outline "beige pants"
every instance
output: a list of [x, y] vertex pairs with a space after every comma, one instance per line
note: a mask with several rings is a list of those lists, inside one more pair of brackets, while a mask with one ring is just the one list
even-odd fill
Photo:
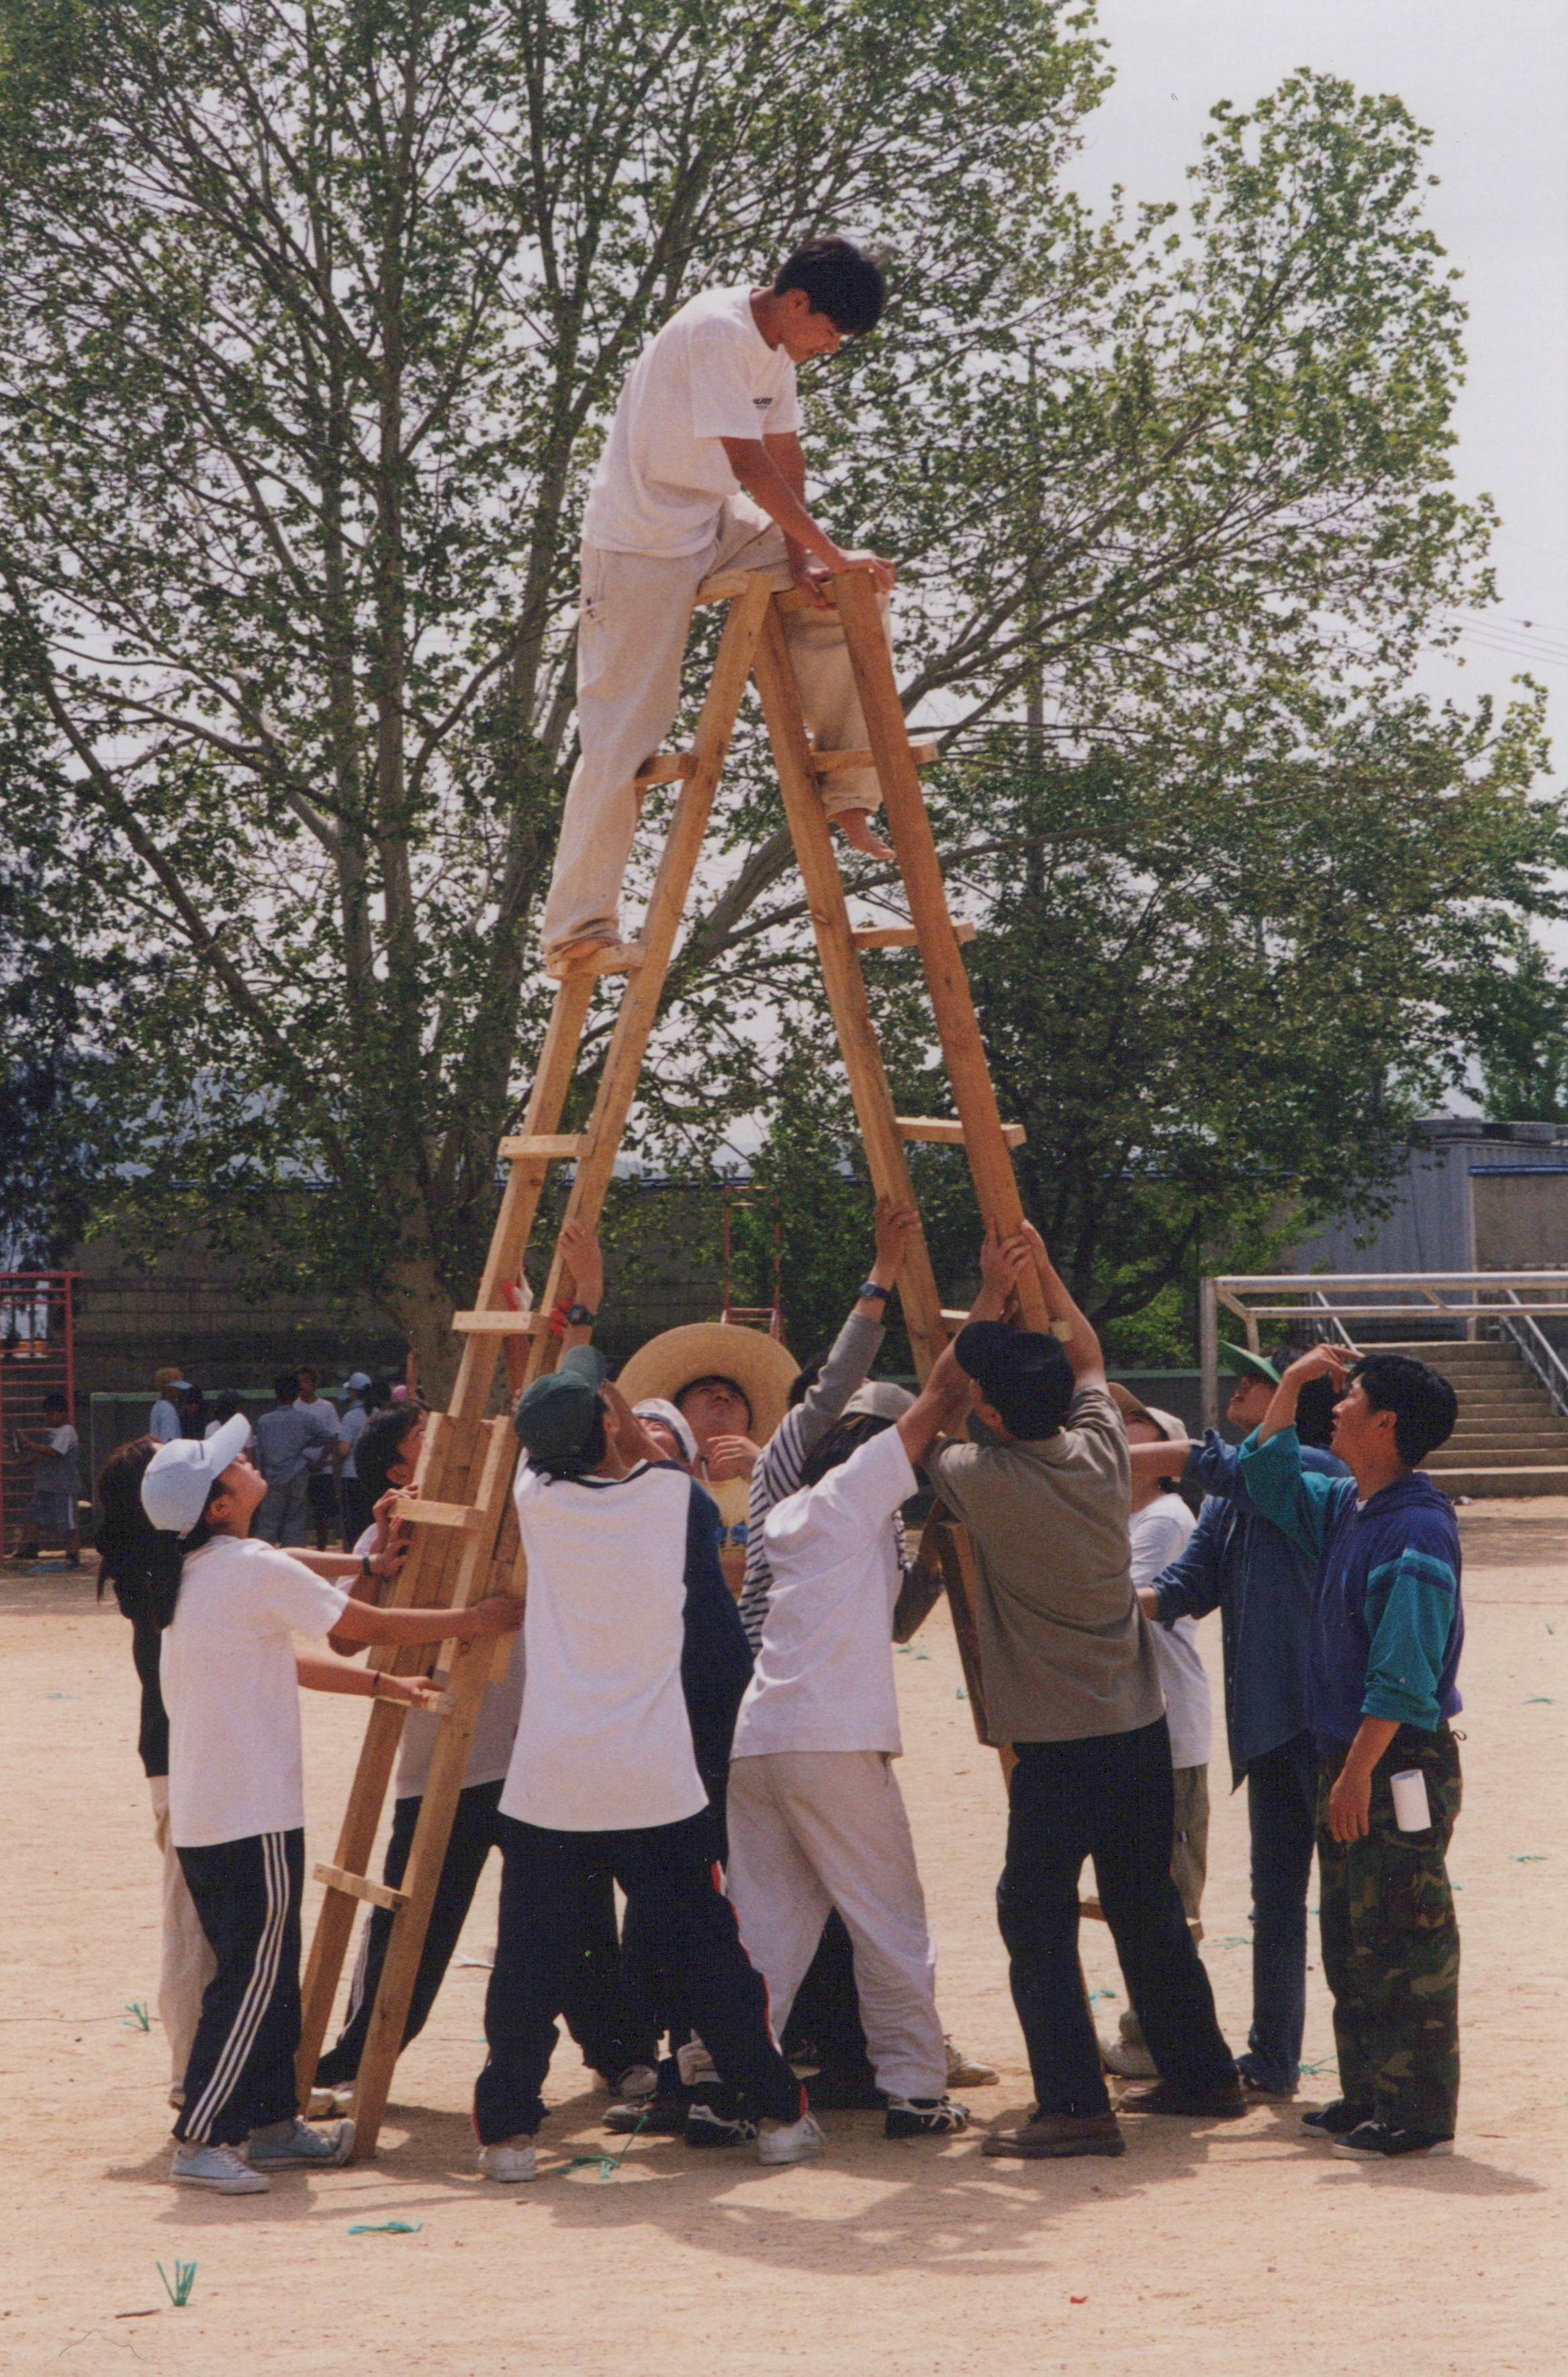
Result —
[[[751, 499], [738, 495], [724, 505], [715, 543], [702, 554], [675, 558], [584, 546], [578, 646], [578, 721], [581, 754], [571, 780], [541, 931], [546, 957], [580, 938], [617, 938], [620, 889], [639, 816], [635, 770], [662, 747], [678, 711], [682, 662], [696, 593], [703, 579], [720, 569], [760, 571], [779, 590], [791, 584], [782, 532]], [[864, 748], [868, 737], [841, 625], [832, 611], [786, 615], [784, 632], [807, 723], [822, 749]], [[880, 794], [874, 771], [836, 772], [823, 796], [828, 815], [876, 808]]]
[[167, 1777], [150, 1777], [148, 1781], [154, 1818], [155, 1841], [162, 1858], [162, 1946], [158, 2004], [171, 2054], [173, 2087], [182, 2086], [194, 2039], [206, 1986], [216, 1971], [216, 1959], [203, 1931], [170, 1834]]
[[889, 1759], [876, 1752], [792, 1751], [737, 1758], [731, 1764], [727, 1805], [729, 1852], [727, 1885], [747, 1952], [765, 1977], [775, 2035], [782, 2037], [796, 1990], [816, 1952], [830, 1909], [836, 1906], [852, 1938], [856, 1989], [869, 2056], [880, 2089], [907, 2097], [940, 2098], [946, 2091], [946, 2049], [935, 2000], [935, 1956], [905, 1810]]

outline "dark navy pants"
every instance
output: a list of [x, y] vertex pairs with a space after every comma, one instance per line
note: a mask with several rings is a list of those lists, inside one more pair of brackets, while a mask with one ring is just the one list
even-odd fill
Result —
[[1316, 1822], [1318, 1758], [1311, 1736], [1304, 1731], [1252, 1762], [1247, 1771], [1253, 1929], [1253, 2016], [1247, 2055], [1239, 2060], [1241, 2072], [1263, 2087], [1286, 2093], [1298, 2087], [1304, 2016], [1309, 1888]]
[[241, 2144], [253, 2130], [292, 2118], [296, 2109], [294, 2059], [302, 2033], [299, 1970], [304, 1833], [298, 1828], [197, 1847], [176, 1846], [181, 1868], [218, 1968], [207, 1986], [184, 2082], [184, 2101], [174, 2128], [176, 2138], [197, 2144]]

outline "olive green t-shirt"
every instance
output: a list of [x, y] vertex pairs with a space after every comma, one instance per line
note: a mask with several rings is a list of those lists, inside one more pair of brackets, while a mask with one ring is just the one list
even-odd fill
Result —
[[1120, 1415], [1104, 1387], [1079, 1388], [1060, 1432], [1041, 1441], [983, 1445], [949, 1439], [939, 1444], [928, 1463], [936, 1490], [969, 1529], [977, 1553], [979, 1642], [988, 1738], [993, 1744], [1076, 1739], [1130, 1731], [1155, 1722], [1165, 1708], [1152, 1639], [1134, 1595], [1130, 1569], [1128, 1442]]

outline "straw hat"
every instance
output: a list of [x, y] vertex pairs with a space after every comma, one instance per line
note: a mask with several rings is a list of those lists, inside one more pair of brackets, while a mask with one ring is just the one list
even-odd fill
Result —
[[683, 1390], [700, 1379], [714, 1375], [730, 1379], [740, 1388], [751, 1408], [753, 1439], [766, 1443], [787, 1409], [789, 1388], [800, 1367], [780, 1342], [754, 1329], [733, 1323], [697, 1323], [672, 1329], [649, 1341], [628, 1361], [616, 1382], [629, 1404], [658, 1396], [676, 1404]]

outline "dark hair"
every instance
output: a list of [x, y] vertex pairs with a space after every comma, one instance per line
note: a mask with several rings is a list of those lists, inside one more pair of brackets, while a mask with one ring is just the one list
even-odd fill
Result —
[[754, 1415], [751, 1400], [738, 1381], [725, 1374], [716, 1373], [705, 1373], [688, 1381], [671, 1398], [676, 1408], [684, 1413], [684, 1398], [700, 1387], [721, 1385], [734, 1392], [745, 1405], [749, 1425]]
[[186, 1559], [213, 1537], [205, 1514], [223, 1488], [221, 1477], [211, 1486], [201, 1518], [188, 1534], [181, 1537], [153, 1526], [140, 1501], [141, 1484], [150, 1461], [160, 1448], [157, 1439], [148, 1436], [120, 1446], [111, 1454], [99, 1476], [97, 1490], [101, 1511], [96, 1535], [100, 1559], [98, 1593], [101, 1598], [105, 1579], [112, 1583], [122, 1613], [134, 1623], [149, 1619], [161, 1630], [168, 1627], [174, 1616]]
[[1417, 1358], [1400, 1353], [1371, 1354], [1351, 1367], [1350, 1380], [1361, 1384], [1371, 1409], [1395, 1414], [1394, 1441], [1398, 1456], [1406, 1468], [1415, 1468], [1431, 1451], [1446, 1442], [1457, 1421], [1457, 1398], [1451, 1383]]
[[240, 1394], [234, 1390], [224, 1390], [216, 1397], [213, 1407], [213, 1419], [221, 1426], [241, 1414], [242, 1406]]
[[1333, 1407], [1339, 1395], [1331, 1378], [1324, 1376], [1311, 1380], [1302, 1387], [1298, 1398], [1295, 1424], [1298, 1438], [1300, 1444], [1321, 1450], [1329, 1450], [1333, 1430]]
[[872, 328], [882, 313], [886, 295], [884, 277], [879, 264], [844, 237], [825, 234], [807, 241], [787, 258], [775, 276], [772, 293], [781, 296], [796, 288], [808, 293], [812, 310], [825, 315], [844, 337], [861, 334]]
[[860, 1446], [895, 1424], [890, 1417], [871, 1413], [857, 1413], [845, 1415], [830, 1429], [803, 1464], [801, 1475], [802, 1487], [812, 1487], [835, 1467], [846, 1462]]
[[287, 1403], [297, 1399], [299, 1389], [298, 1373], [292, 1371], [276, 1374], [273, 1383], [274, 1398], [281, 1403]]
[[46, 1413], [54, 1410], [69, 1411], [69, 1400], [62, 1391], [54, 1390], [46, 1394], [43, 1401], [43, 1408]]
[[573, 1479], [595, 1468], [605, 1458], [607, 1444], [604, 1423], [604, 1407], [602, 1400], [596, 1399], [594, 1413], [585, 1438], [572, 1452], [545, 1459], [530, 1454], [531, 1465], [553, 1479]]
[[372, 1415], [353, 1445], [355, 1474], [370, 1508], [389, 1490], [390, 1468], [400, 1460], [404, 1442], [425, 1415], [421, 1406], [412, 1403], [390, 1404]]
[[1044, 1440], [1060, 1431], [1076, 1389], [1076, 1378], [1059, 1340], [1047, 1333], [1012, 1329], [1003, 1322], [967, 1322], [954, 1342], [955, 1356], [1015, 1439], [1029, 1442]]

